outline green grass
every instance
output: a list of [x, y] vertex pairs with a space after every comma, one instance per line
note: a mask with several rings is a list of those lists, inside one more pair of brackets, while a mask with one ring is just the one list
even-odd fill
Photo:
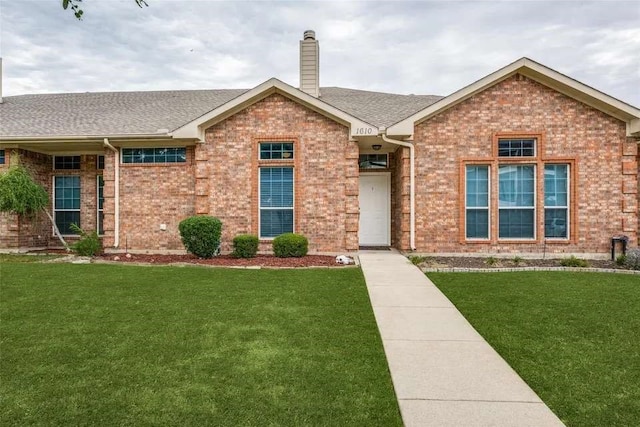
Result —
[[35, 263], [44, 261], [48, 261], [54, 259], [62, 257], [64, 255], [51, 255], [45, 254], [41, 255], [23, 254], [4, 254], [0, 253], [0, 264], [7, 263]]
[[427, 274], [482, 335], [511, 365], [568, 426], [635, 426], [640, 418], [640, 276], [616, 274], [549, 272], [520, 272], [516, 273], [431, 273]]
[[402, 425], [382, 347], [360, 269], [247, 270], [188, 267], [136, 267], [132, 266], [4, 263], [0, 265], [0, 425], [214, 425], [218, 426], [259, 425]]

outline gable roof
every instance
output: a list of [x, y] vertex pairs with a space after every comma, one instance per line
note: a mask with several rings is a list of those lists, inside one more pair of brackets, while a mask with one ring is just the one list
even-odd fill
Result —
[[524, 57], [516, 61], [442, 99], [404, 119], [394, 124], [387, 129], [387, 135], [398, 137], [406, 137], [411, 136], [415, 125], [436, 115], [450, 108], [480, 92], [516, 74], [521, 74], [570, 97], [588, 105], [627, 123], [627, 136], [640, 136], [640, 113], [639, 109], [588, 86], [528, 58]]
[[303, 105], [350, 128], [351, 136], [362, 135], [378, 135], [377, 127], [323, 101], [285, 83], [277, 79], [273, 78], [252, 89], [180, 127], [171, 133], [174, 138], [193, 138], [204, 141], [204, 130], [234, 114], [252, 104], [274, 93], [278, 93]]

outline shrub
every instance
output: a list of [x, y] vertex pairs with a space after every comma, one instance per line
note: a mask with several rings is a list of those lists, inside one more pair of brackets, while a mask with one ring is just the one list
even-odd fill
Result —
[[515, 256], [512, 260], [512, 261], [515, 266], [519, 266], [520, 264], [524, 262], [524, 260], [523, 258], [519, 256]]
[[276, 257], [301, 257], [306, 255], [308, 251], [308, 239], [303, 235], [292, 233], [286, 233], [276, 237], [273, 241], [273, 250]]
[[627, 258], [626, 255], [621, 255], [617, 256], [615, 261], [616, 265], [621, 266], [625, 266]]
[[626, 257], [624, 265], [628, 268], [634, 270], [640, 270], [640, 248], [631, 248], [626, 253]]
[[580, 258], [578, 258], [572, 255], [571, 257], [562, 259], [560, 262], [560, 265], [566, 267], [588, 267], [589, 263], [585, 260]]
[[428, 258], [425, 256], [414, 255], [410, 255], [408, 258], [412, 264], [417, 266], [425, 262]]
[[489, 266], [494, 266], [499, 264], [499, 262], [497, 258], [493, 256], [490, 256], [485, 259], [485, 264]]
[[101, 251], [101, 242], [98, 235], [96, 231], [87, 232], [82, 229], [75, 224], [71, 224], [70, 227], [73, 232], [80, 235], [80, 239], [75, 243], [71, 245], [71, 249], [81, 256], [94, 256]]
[[187, 251], [201, 258], [210, 258], [218, 254], [221, 240], [222, 225], [221, 221], [217, 218], [209, 216], [192, 216], [181, 221], [178, 227], [182, 241]]
[[258, 248], [259, 240], [257, 236], [248, 234], [242, 234], [237, 236], [233, 240], [233, 251], [232, 256], [239, 258], [252, 258], [256, 256]]

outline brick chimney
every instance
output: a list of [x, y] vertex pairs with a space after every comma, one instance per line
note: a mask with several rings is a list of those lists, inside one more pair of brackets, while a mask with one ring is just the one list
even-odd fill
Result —
[[315, 37], [315, 32], [312, 30], [308, 30], [304, 32], [303, 38], [300, 42], [300, 90], [301, 90], [316, 98], [320, 96], [319, 81], [319, 44]]

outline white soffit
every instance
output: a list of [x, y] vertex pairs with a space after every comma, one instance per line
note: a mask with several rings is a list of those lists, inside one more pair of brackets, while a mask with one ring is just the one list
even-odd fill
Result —
[[209, 127], [220, 122], [247, 107], [274, 93], [278, 93], [302, 105], [350, 128], [350, 136], [378, 135], [378, 128], [355, 117], [279, 80], [273, 78], [248, 91], [193, 121], [174, 130], [171, 134], [174, 138], [197, 138], [204, 141], [204, 131]]
[[637, 135], [640, 131], [640, 109], [632, 106], [577, 81], [528, 58], [522, 58], [517, 61], [467, 86], [388, 128], [387, 135], [392, 136], [411, 136], [415, 125], [436, 115], [450, 108], [480, 92], [516, 74], [521, 74], [544, 85], [627, 123], [627, 136]]

